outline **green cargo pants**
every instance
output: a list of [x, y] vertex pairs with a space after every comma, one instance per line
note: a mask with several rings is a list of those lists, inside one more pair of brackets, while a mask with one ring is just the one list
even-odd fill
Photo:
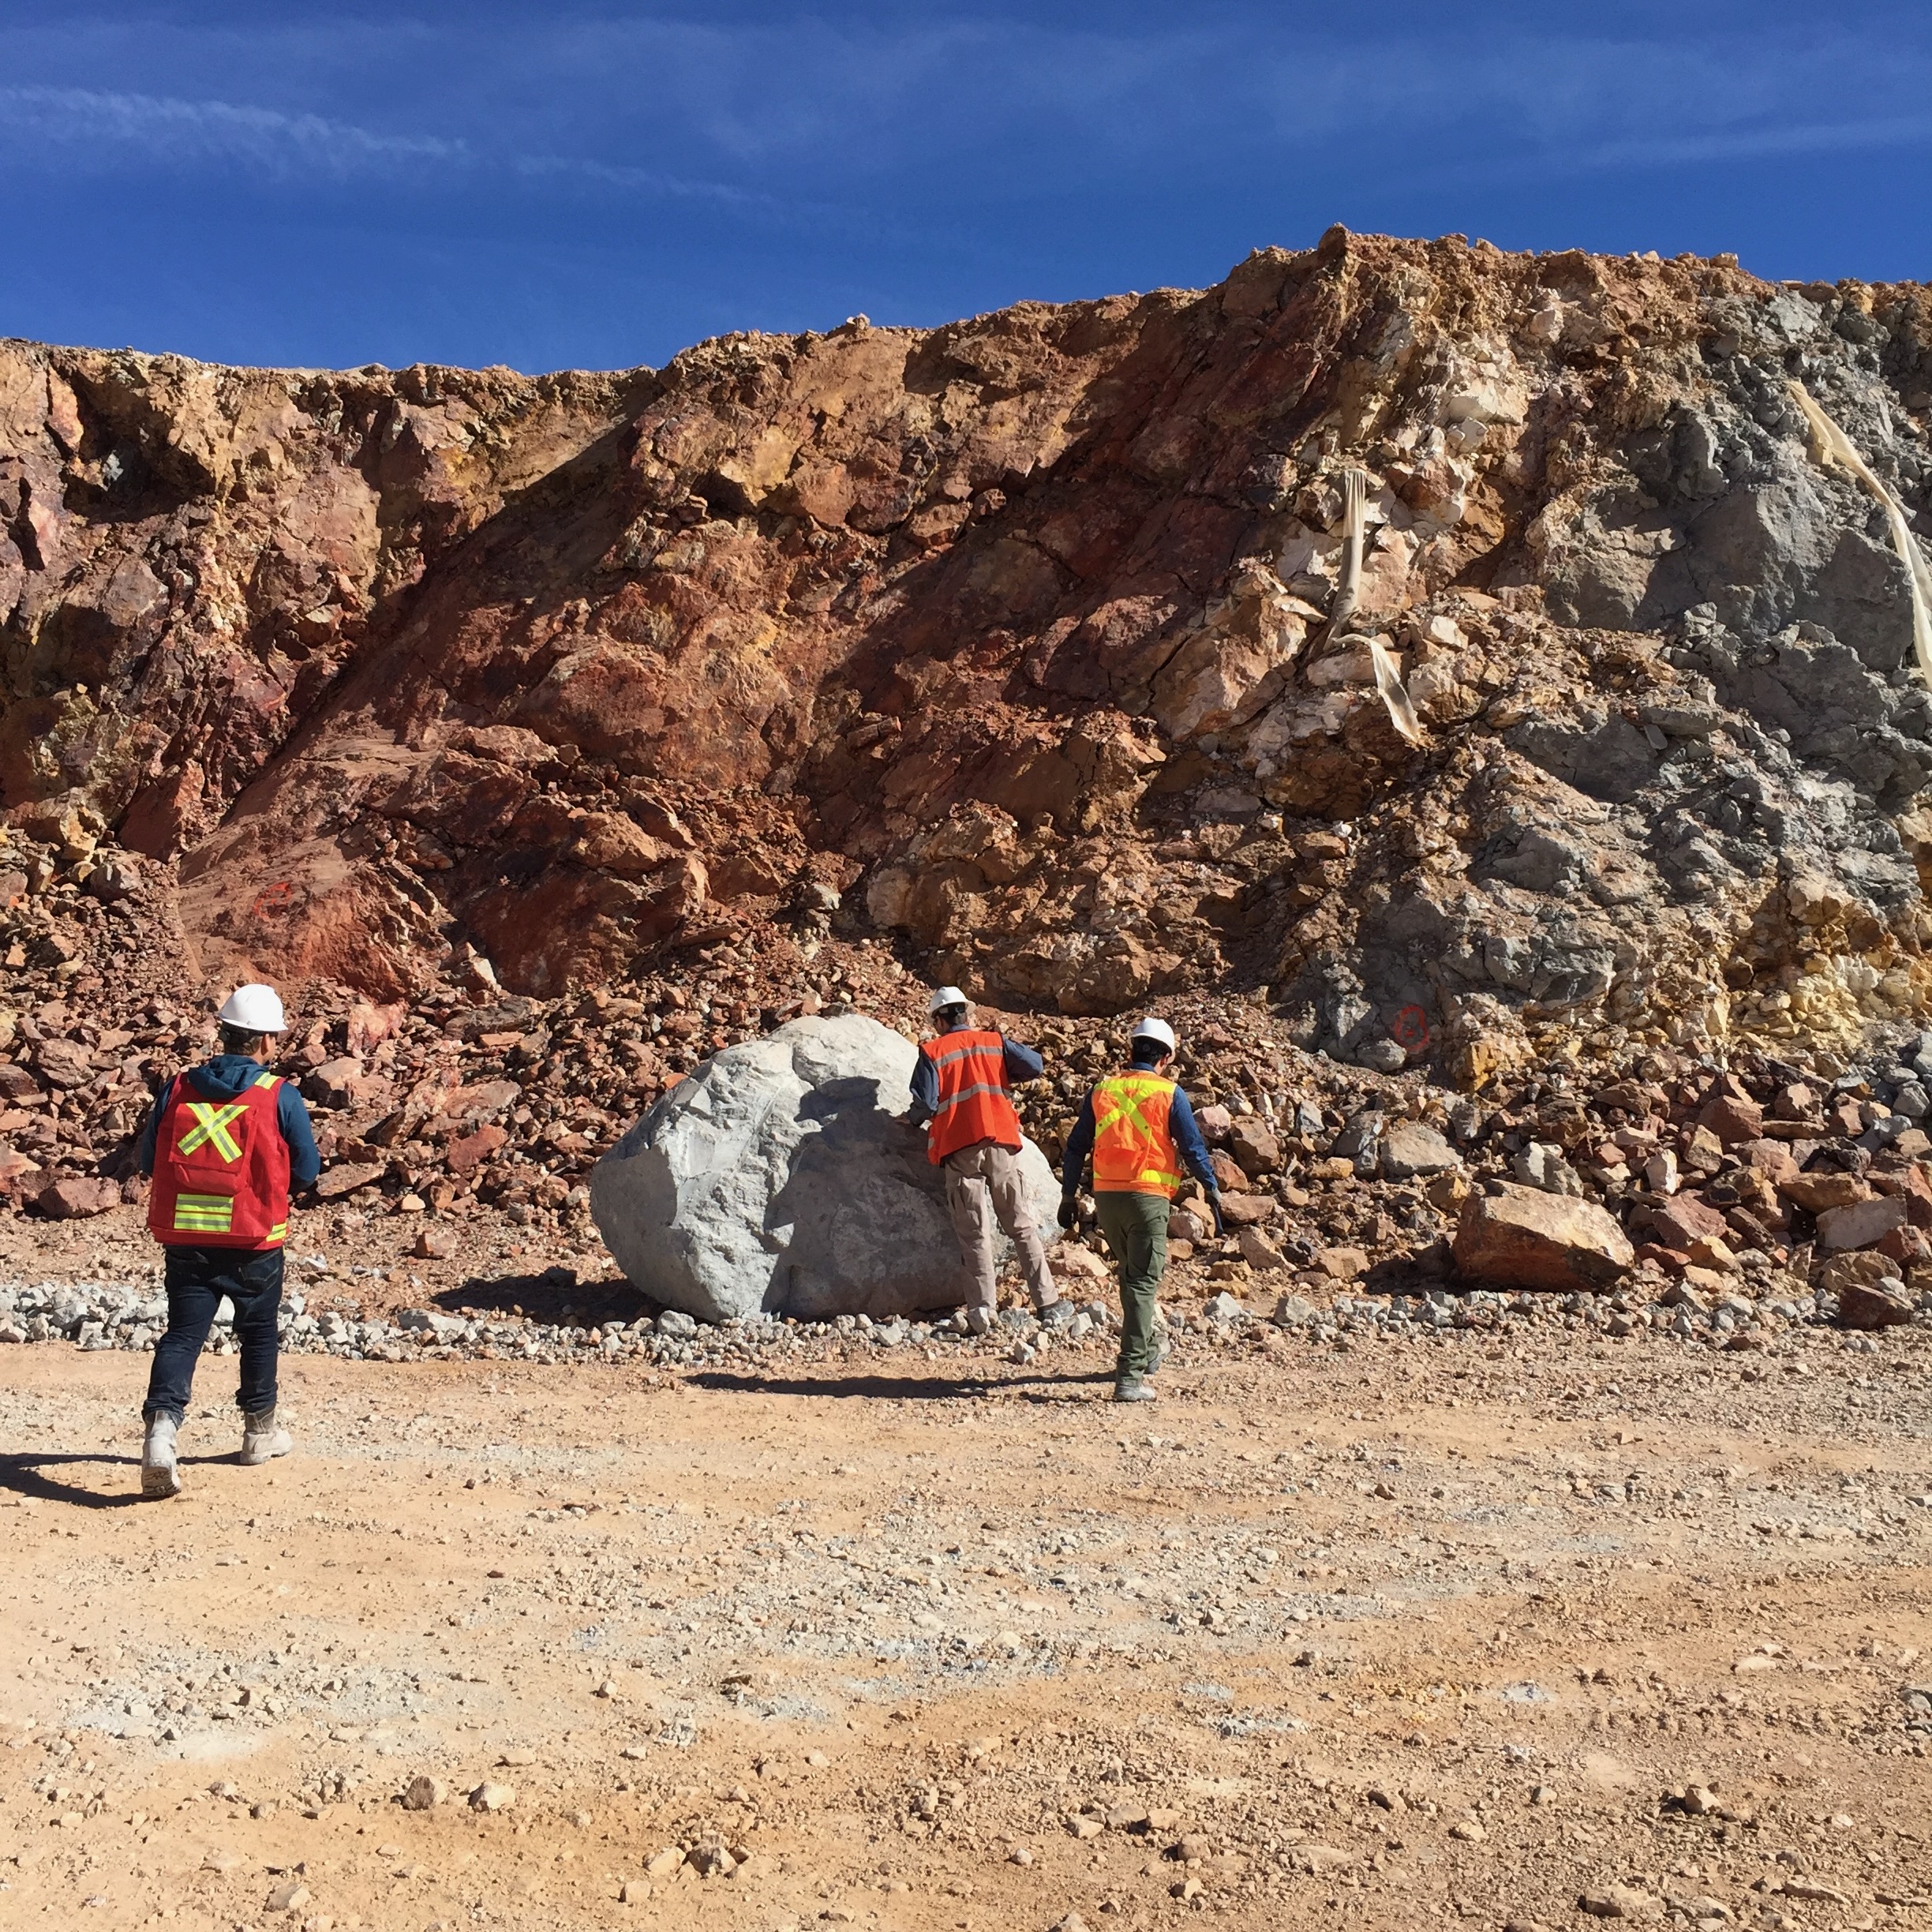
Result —
[[1122, 1326], [1116, 1379], [1143, 1376], [1151, 1369], [1157, 1352], [1154, 1327], [1157, 1297], [1166, 1264], [1169, 1202], [1162, 1196], [1111, 1190], [1095, 1194], [1098, 1220], [1119, 1270]]

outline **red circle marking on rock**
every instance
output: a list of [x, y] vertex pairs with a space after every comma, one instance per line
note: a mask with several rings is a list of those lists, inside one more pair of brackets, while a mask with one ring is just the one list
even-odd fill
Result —
[[1390, 1028], [1390, 1037], [1411, 1054], [1426, 1050], [1430, 1042], [1430, 1032], [1424, 1009], [1419, 1005], [1410, 1005], [1398, 1011]]

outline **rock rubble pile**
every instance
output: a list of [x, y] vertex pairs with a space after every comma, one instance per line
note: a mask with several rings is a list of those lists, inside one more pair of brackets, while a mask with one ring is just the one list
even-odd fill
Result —
[[[1790, 1061], [1750, 1049], [1713, 1058], [1664, 1047], [1606, 1065], [1578, 1053], [1534, 1075], [1497, 1075], [1473, 1096], [1451, 1088], [1428, 1059], [1391, 1074], [1302, 1050], [1265, 1006], [1197, 994], [1169, 1002], [1183, 1037], [1177, 1071], [1194, 1097], [1222, 1186], [1230, 1238], [1219, 1242], [1185, 1194], [1171, 1221], [1178, 1292], [1320, 1301], [1357, 1284], [1400, 1295], [1489, 1283], [1593, 1295], [1631, 1282], [1708, 1331], [1725, 1301], [1847, 1310], [1863, 1326], [1910, 1319], [1932, 1289], [1932, 1141], [1925, 1133], [1932, 1034], [1880, 1027], [1857, 1060], [1815, 1046]], [[802, 1007], [864, 1008], [917, 1032], [919, 983], [877, 941], [799, 938], [775, 924], [751, 944], [695, 956], [622, 994], [602, 988], [564, 1002], [504, 994], [482, 956], [466, 956], [432, 998], [379, 1006], [345, 988], [312, 987], [320, 1013], [300, 1013], [278, 1065], [309, 1097], [326, 1159], [318, 1205], [415, 1222], [420, 1256], [453, 1254], [484, 1222], [575, 1237], [587, 1232], [589, 1170], [632, 1121], [723, 1046], [758, 1038]], [[177, 995], [148, 993], [122, 1028], [96, 1024], [110, 974], [141, 985], [130, 904], [165, 930], [169, 900], [152, 868], [114, 858], [129, 893], [105, 903], [69, 872], [14, 915], [13, 931], [39, 931], [39, 963], [17, 969], [0, 1125], [8, 1150], [0, 1186], [17, 1209], [65, 1219], [139, 1199], [133, 1144], [153, 1088], [208, 1049], [210, 1024]], [[1081, 1096], [1120, 1054], [1119, 1027], [1097, 1019], [1008, 1016], [1005, 1023], [1046, 1054], [1048, 1076], [1019, 1095], [1027, 1130], [1057, 1162]], [[1505, 1232], [1528, 1214], [1543, 1229], [1538, 1266], [1523, 1273]]]

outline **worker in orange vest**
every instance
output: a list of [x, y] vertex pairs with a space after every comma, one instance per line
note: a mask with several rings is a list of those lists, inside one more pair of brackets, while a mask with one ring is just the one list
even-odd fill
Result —
[[976, 1335], [987, 1332], [996, 1309], [995, 1226], [1003, 1226], [1017, 1251], [1041, 1324], [1057, 1328], [1072, 1319], [1072, 1310], [1059, 1295], [1027, 1195], [1019, 1155], [1024, 1139], [1009, 1091], [1011, 1083], [1041, 1076], [1044, 1062], [1035, 1051], [994, 1031], [974, 1028], [967, 998], [957, 987], [945, 987], [934, 993], [928, 1009], [940, 1034], [923, 1043], [912, 1080], [912, 1123], [927, 1122], [928, 1159], [944, 1169], [947, 1203], [975, 1297], [966, 1309], [967, 1326]]
[[316, 1181], [320, 1163], [307, 1110], [293, 1084], [264, 1071], [272, 1040], [286, 1030], [283, 1005], [272, 987], [255, 983], [238, 987], [219, 1012], [219, 1054], [163, 1085], [143, 1132], [137, 1155], [143, 1172], [152, 1175], [148, 1225], [165, 1249], [168, 1327], [155, 1347], [144, 1414], [143, 1493], [152, 1499], [174, 1496], [182, 1488], [175, 1443], [191, 1395], [194, 1368], [223, 1299], [230, 1301], [241, 1358], [238, 1403], [244, 1417], [241, 1462], [256, 1466], [290, 1452], [292, 1439], [277, 1418], [278, 1327], [291, 1186], [305, 1189]]
[[1151, 1016], [1137, 1022], [1130, 1039], [1130, 1066], [1094, 1086], [1069, 1137], [1063, 1166], [1060, 1226], [1070, 1230], [1078, 1221], [1078, 1196], [1091, 1155], [1098, 1219], [1119, 1269], [1122, 1322], [1114, 1400], [1143, 1402], [1157, 1398], [1149, 1379], [1164, 1354], [1155, 1337], [1157, 1298], [1167, 1258], [1167, 1222], [1170, 1204], [1182, 1181], [1183, 1163], [1204, 1189], [1218, 1234], [1225, 1232], [1219, 1193], [1211, 1159], [1185, 1091], [1161, 1071], [1176, 1050], [1176, 1036], [1168, 1023]]

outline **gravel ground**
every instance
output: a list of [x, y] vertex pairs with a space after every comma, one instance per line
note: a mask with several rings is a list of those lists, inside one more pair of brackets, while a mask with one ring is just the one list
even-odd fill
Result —
[[1103, 1335], [1015, 1362], [1012, 1342], [810, 1337], [785, 1358], [590, 1364], [291, 1357], [284, 1373], [298, 1453], [263, 1471], [236, 1467], [227, 1365], [204, 1365], [178, 1503], [135, 1503], [140, 1364], [59, 1342], [0, 1352], [1, 1552], [22, 1581], [7, 1608], [0, 1922], [73, 1922], [95, 1900], [105, 1922], [208, 1927], [878, 1924], [918, 1928], [1163, 1923], [1202, 1911], [1258, 1925], [1582, 1924], [1579, 1905], [1687, 1923], [1904, 1926], [1926, 1923], [1932, 1665], [1919, 1656], [1932, 1509], [1932, 1357], [1918, 1327], [1855, 1341], [1797, 1325], [1764, 1352], [1595, 1333], [1563, 1312], [1545, 1322], [1387, 1336], [1239, 1323], [1181, 1335], [1157, 1407], [1111, 1406]]

